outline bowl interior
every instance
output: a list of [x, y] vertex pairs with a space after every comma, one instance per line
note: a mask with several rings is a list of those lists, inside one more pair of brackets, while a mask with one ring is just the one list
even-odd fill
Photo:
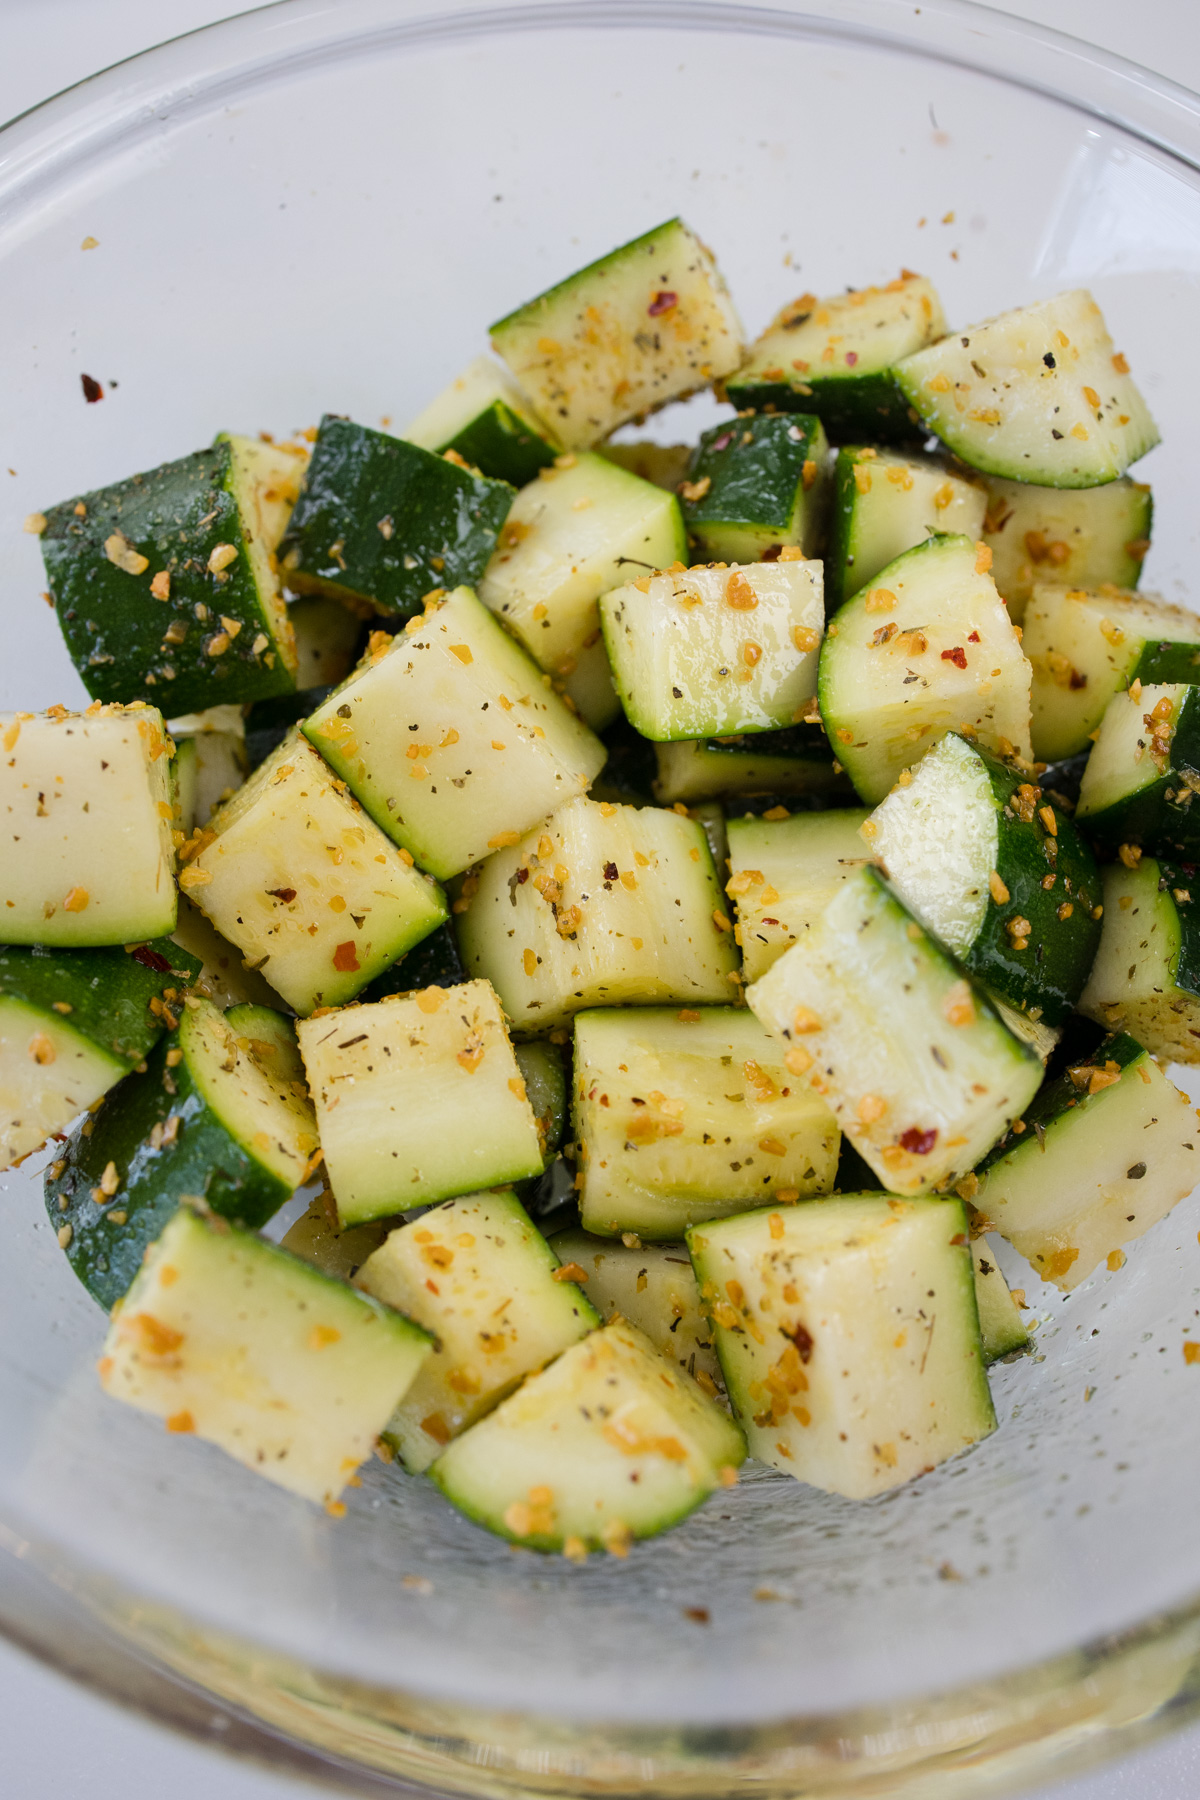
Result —
[[[1165, 443], [1136, 471], [1155, 485], [1156, 527], [1143, 585], [1183, 601], [1196, 550], [1189, 444], [1200, 377], [1200, 182], [1192, 170], [1069, 104], [913, 52], [810, 30], [781, 13], [737, 29], [721, 8], [660, 24], [649, 6], [637, 20], [589, 22], [574, 8], [379, 34], [303, 62], [272, 56], [270, 15], [255, 27], [255, 58], [236, 80], [131, 113], [131, 125], [0, 212], [5, 465], [0, 482], [7, 629], [0, 706], [31, 709], [84, 698], [45, 604], [36, 541], [20, 536], [22, 516], [70, 494], [194, 449], [222, 429], [289, 433], [329, 410], [398, 428], [485, 343], [487, 322], [586, 260], [679, 210], [716, 250], [751, 333], [793, 295], [889, 279], [906, 266], [934, 277], [951, 320], [964, 323], [1069, 286], [1091, 286], [1158, 419]], [[882, 1501], [851, 1506], [759, 1469], [670, 1537], [582, 1569], [508, 1550], [455, 1516], [429, 1485], [373, 1465], [339, 1523], [101, 1397], [92, 1369], [105, 1322], [71, 1274], [42, 1211], [39, 1158], [3, 1178], [5, 1239], [0, 1275], [0, 1518], [63, 1560], [197, 1620], [310, 1663], [423, 1695], [578, 1717], [742, 1723], [919, 1694], [1015, 1668], [1124, 1627], [1200, 1592], [1198, 1370], [1185, 1364], [1180, 1342], [1200, 1321], [1200, 1203], [1189, 1199], [1128, 1255], [1064, 1301], [1014, 1261], [1040, 1322], [1034, 1354], [992, 1374], [1003, 1429], [976, 1451]], [[668, 442], [709, 422], [713, 401], [661, 414], [646, 429]], [[104, 384], [103, 403], [84, 403], [83, 373]]]

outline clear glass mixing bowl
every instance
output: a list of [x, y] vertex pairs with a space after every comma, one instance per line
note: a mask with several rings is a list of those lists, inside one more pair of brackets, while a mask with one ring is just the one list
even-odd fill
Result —
[[[1077, 283], [1094, 288], [1160, 422], [1165, 445], [1141, 466], [1158, 500], [1145, 584], [1180, 599], [1197, 550], [1192, 441], [1200, 386], [1200, 100], [1131, 67], [972, 5], [838, 0], [756, 7], [622, 0], [429, 10], [420, 0], [295, 0], [179, 40], [89, 81], [0, 133], [0, 369], [5, 636], [0, 705], [33, 708], [83, 697], [44, 604], [36, 542], [19, 534], [22, 516], [68, 494], [192, 449], [221, 429], [288, 431], [331, 409], [400, 425], [483, 344], [485, 323], [573, 267], [679, 209], [715, 245], [751, 332], [791, 295], [926, 270], [961, 323]], [[458, 1518], [428, 1485], [376, 1464], [339, 1523], [100, 1396], [92, 1369], [104, 1323], [56, 1249], [34, 1161], [5, 1178], [0, 1280], [0, 1606], [11, 1629], [119, 1691], [145, 1697], [129, 1647], [325, 1759], [468, 1794], [921, 1795], [1000, 1793], [1189, 1713], [1200, 1667], [1200, 1373], [1180, 1352], [1200, 1326], [1200, 1209], [1195, 1198], [1067, 1301], [1023, 1276], [1040, 1321], [1034, 1355], [993, 1373], [1003, 1429], [973, 1453], [881, 1501], [853, 1506], [759, 1470], [668, 1538], [582, 1569], [511, 1551]], [[80, 374], [103, 382], [103, 403], [84, 404]]]

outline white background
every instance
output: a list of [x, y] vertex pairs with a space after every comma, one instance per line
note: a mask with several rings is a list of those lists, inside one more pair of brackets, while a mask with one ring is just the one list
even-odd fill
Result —
[[[301, 1800], [314, 1789], [196, 1747], [98, 1701], [0, 1643], [0, 1792], [6, 1800]], [[98, 69], [155, 43], [240, 10], [235, 0], [0, 0], [0, 122]], [[1001, 9], [1074, 34], [1200, 90], [1200, 0], [1029, 0]], [[1103, 1774], [1052, 1788], [1044, 1800], [1196, 1800], [1200, 1793], [1200, 1729], [1140, 1754]]]

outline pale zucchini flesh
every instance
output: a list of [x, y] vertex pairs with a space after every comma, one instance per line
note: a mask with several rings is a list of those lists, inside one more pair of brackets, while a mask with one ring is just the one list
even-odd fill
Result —
[[859, 1500], [898, 1487], [979, 1441], [997, 1428], [981, 1348], [973, 1266], [963, 1205], [955, 1199], [897, 1200], [893, 1195], [844, 1196], [782, 1211], [763, 1210], [692, 1230], [689, 1244], [703, 1298], [711, 1309], [728, 1391], [753, 1456], [817, 1488]]
[[971, 1247], [974, 1267], [976, 1298], [980, 1325], [981, 1347], [986, 1364], [1026, 1347], [1031, 1335], [1022, 1318], [1019, 1304], [1010, 1288], [986, 1237], [973, 1239]]
[[746, 981], [756, 981], [798, 937], [808, 931], [845, 880], [872, 858], [860, 830], [869, 815], [866, 809], [842, 809], [807, 813], [772, 820], [750, 816], [729, 821], [730, 876], [725, 889], [736, 908], [738, 938]]
[[726, 735], [695, 740], [656, 743], [654, 749], [657, 771], [653, 785], [655, 797], [664, 804], [696, 801], [717, 796], [773, 795], [787, 798], [850, 797], [850, 786], [819, 724], [806, 723], [779, 731]]
[[1143, 855], [1132, 868], [1119, 861], [1104, 869], [1103, 921], [1099, 949], [1078, 1010], [1110, 1031], [1128, 1033], [1154, 1056], [1187, 1064], [1200, 1062], [1200, 891], [1193, 901], [1193, 878], [1184, 869]]
[[1048, 581], [1085, 589], [1107, 584], [1122, 589], [1135, 589], [1150, 541], [1153, 507], [1150, 487], [1123, 477], [1097, 488], [1068, 489], [1038, 486], [992, 476], [986, 483], [987, 515], [980, 532], [993, 553], [992, 575], [1015, 623], [1022, 623], [1028, 603], [1038, 582]]
[[685, 1243], [625, 1243], [619, 1239], [597, 1237], [581, 1229], [571, 1228], [555, 1234], [551, 1242], [564, 1267], [575, 1265], [586, 1294], [606, 1324], [621, 1317], [648, 1337], [660, 1354], [689, 1374], [711, 1397], [723, 1390], [723, 1379], [714, 1346], [711, 1322], [701, 1303], [699, 1289]]
[[1161, 853], [1190, 861], [1200, 850], [1200, 812], [1192, 813], [1200, 784], [1200, 689], [1190, 683], [1135, 686], [1110, 700], [1082, 777], [1077, 813], [1084, 830], [1109, 851], [1128, 845], [1145, 845]]
[[984, 488], [931, 457], [865, 446], [841, 448], [837, 458], [829, 545], [826, 557], [826, 579], [830, 612], [873, 581], [877, 574], [908, 550], [936, 534], [959, 534], [977, 540], [983, 532], [987, 498]]
[[90, 1106], [128, 1071], [128, 1063], [73, 1027], [67, 1020], [10, 994], [0, 995], [0, 1170], [15, 1165], [41, 1146], [52, 1132], [63, 1132], [80, 1112]]

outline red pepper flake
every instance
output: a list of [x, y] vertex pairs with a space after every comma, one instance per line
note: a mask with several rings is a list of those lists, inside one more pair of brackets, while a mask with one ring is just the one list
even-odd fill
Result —
[[289, 903], [295, 900], [298, 891], [291, 887], [285, 887], [280, 889], [266, 890], [269, 894], [280, 899], [283, 903]]
[[796, 1348], [802, 1363], [807, 1364], [811, 1357], [813, 1346], [812, 1336], [802, 1323], [798, 1323], [790, 1333], [786, 1334], [790, 1336]]
[[858, 359], [858, 353], [853, 351], [848, 351], [845, 355], [845, 362], [848, 367], [852, 367], [856, 366]]
[[965, 649], [959, 646], [941, 652], [941, 660], [949, 661], [959, 668], [965, 670], [967, 666], [967, 659]]
[[360, 968], [354, 941], [348, 941], [336, 947], [333, 956], [333, 967], [340, 972], [358, 972]]
[[732, 429], [724, 433], [714, 441], [711, 447], [713, 452], [717, 452], [722, 451], [729, 447], [733, 440], [736, 432]]
[[976, 631], [972, 631], [968, 638], [968, 642], [975, 643], [980, 643], [981, 639], [979, 633]]
[[81, 374], [81, 382], [85, 401], [92, 403], [100, 401], [104, 396], [104, 390], [101, 384], [88, 374]]
[[905, 1131], [899, 1138], [900, 1147], [907, 1152], [917, 1155], [927, 1155], [932, 1152], [936, 1144], [938, 1133], [936, 1128], [924, 1131], [914, 1127]]
[[658, 317], [673, 310], [678, 305], [678, 296], [676, 292], [668, 290], [662, 290], [656, 293], [647, 310], [649, 317]]
[[159, 953], [151, 949], [148, 944], [142, 944], [135, 947], [131, 953], [133, 960], [157, 973], [165, 973], [170, 971], [171, 966], [168, 960]]

